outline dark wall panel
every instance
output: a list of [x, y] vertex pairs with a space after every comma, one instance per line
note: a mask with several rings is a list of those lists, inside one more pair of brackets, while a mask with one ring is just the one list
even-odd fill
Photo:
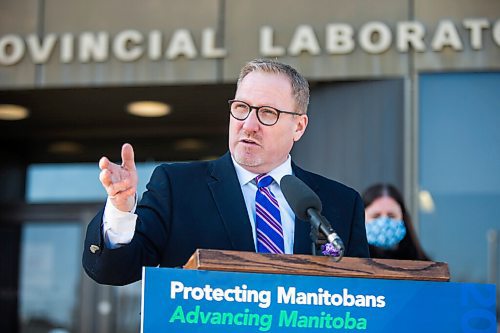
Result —
[[351, 82], [319, 83], [311, 88], [311, 98], [309, 110], [309, 124], [305, 136], [295, 145], [292, 155], [295, 161], [301, 166], [342, 182], [361, 192], [369, 185], [380, 181], [392, 183], [402, 190], [403, 182], [404, 94], [404, 81], [397, 79], [392, 80]]

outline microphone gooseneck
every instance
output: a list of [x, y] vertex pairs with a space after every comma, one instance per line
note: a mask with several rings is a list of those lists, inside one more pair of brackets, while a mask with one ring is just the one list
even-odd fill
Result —
[[285, 198], [297, 217], [302, 220], [310, 222], [313, 228], [323, 233], [327, 239], [334, 247], [339, 256], [333, 257], [338, 261], [341, 259], [345, 251], [345, 247], [342, 240], [334, 230], [326, 218], [321, 215], [322, 205], [321, 201], [317, 194], [308, 186], [298, 178], [292, 175], [286, 175], [281, 179], [280, 186], [283, 194]]

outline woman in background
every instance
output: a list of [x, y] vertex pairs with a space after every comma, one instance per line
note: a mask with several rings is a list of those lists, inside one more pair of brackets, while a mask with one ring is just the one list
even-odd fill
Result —
[[408, 213], [400, 193], [395, 187], [389, 184], [375, 184], [366, 189], [362, 196], [365, 207], [365, 213], [366, 229], [371, 258], [418, 260], [430, 260], [422, 249], [415, 232], [411, 218]]

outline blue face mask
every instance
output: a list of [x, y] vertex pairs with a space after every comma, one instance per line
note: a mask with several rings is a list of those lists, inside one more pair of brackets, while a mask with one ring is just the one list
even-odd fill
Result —
[[403, 239], [406, 234], [406, 230], [403, 220], [397, 220], [384, 216], [383, 216], [365, 224], [367, 236], [368, 243], [374, 246], [389, 249], [393, 248]]

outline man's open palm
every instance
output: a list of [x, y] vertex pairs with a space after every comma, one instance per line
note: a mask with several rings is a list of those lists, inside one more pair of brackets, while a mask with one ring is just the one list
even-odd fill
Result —
[[122, 146], [121, 154], [122, 164], [120, 165], [110, 162], [107, 157], [102, 157], [99, 162], [99, 166], [101, 170], [99, 178], [114, 206], [118, 209], [125, 212], [129, 212], [133, 209], [135, 202], [135, 195], [137, 190], [138, 178], [134, 158], [134, 152], [132, 146], [127, 143]]

